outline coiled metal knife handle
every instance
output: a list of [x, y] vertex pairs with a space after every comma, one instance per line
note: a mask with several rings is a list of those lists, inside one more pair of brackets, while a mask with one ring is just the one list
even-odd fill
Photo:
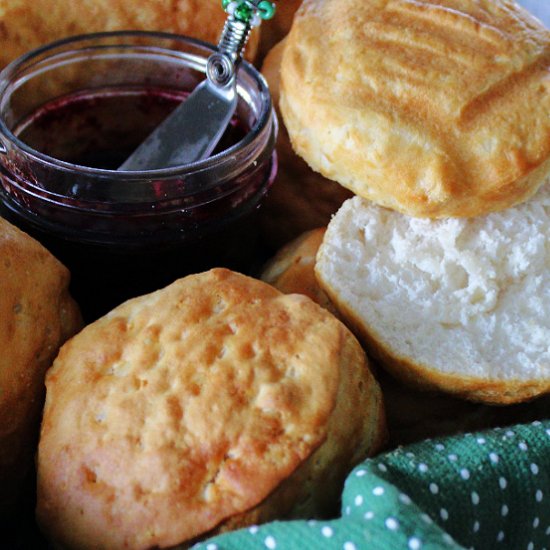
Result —
[[275, 12], [275, 4], [267, 0], [222, 0], [222, 7], [228, 14], [218, 45], [218, 51], [210, 56], [207, 62], [207, 76], [210, 81], [217, 86], [223, 87], [228, 85], [235, 76], [236, 70], [252, 29], [260, 24], [263, 19], [271, 19]]

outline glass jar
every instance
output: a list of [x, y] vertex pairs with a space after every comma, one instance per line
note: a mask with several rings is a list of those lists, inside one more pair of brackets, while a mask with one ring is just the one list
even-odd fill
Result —
[[258, 255], [257, 211], [276, 173], [275, 143], [277, 126], [267, 85], [256, 69], [244, 61], [238, 71], [238, 104], [236, 114], [220, 148], [208, 159], [168, 169], [124, 172], [115, 168], [182, 99], [205, 77], [206, 60], [214, 47], [196, 40], [167, 34], [134, 31], [88, 35], [60, 41], [30, 53], [5, 68], [0, 75], [0, 194], [2, 215], [43, 243], [72, 273], [72, 292], [90, 321], [128, 298], [159, 288], [181, 276], [220, 265], [248, 273]]

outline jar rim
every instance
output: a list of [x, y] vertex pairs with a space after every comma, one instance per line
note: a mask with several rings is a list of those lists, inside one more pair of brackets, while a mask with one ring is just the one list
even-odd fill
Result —
[[[272, 119], [273, 115], [272, 100], [267, 83], [262, 74], [250, 63], [243, 59], [237, 74], [237, 87], [239, 87], [239, 72], [244, 71], [258, 84], [258, 94], [262, 97], [261, 107], [256, 120], [244, 137], [230, 147], [208, 157], [191, 163], [161, 169], [122, 171], [78, 165], [49, 156], [31, 147], [17, 137], [9, 128], [0, 111], [0, 134], [31, 158], [59, 170], [99, 177], [115, 177], [119, 180], [156, 179], [182, 177], [190, 173], [212, 169], [230, 159], [238, 152], [253, 144], [266, 128]], [[61, 39], [29, 51], [13, 61], [0, 71], [0, 99], [19, 70], [34, 59], [68, 46], [86, 41], [125, 37], [138, 37], [174, 40], [212, 52], [217, 48], [212, 44], [189, 36], [159, 31], [124, 30], [81, 34]], [[88, 45], [86, 49], [108, 48], [109, 44], [95, 45]], [[112, 46], [134, 48], [135, 44], [117, 44]], [[208, 58], [204, 57], [204, 69]], [[0, 146], [5, 146], [0, 139]], [[189, 54], [197, 58], [196, 54]], [[167, 47], [165, 51], [171, 51]]]

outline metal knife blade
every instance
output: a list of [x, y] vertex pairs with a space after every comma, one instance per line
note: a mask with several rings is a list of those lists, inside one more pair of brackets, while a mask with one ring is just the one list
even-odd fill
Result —
[[187, 164], [210, 156], [228, 125], [235, 111], [237, 100], [236, 84], [234, 77], [229, 84], [223, 87], [216, 86], [207, 79], [197, 86], [194, 90], [146, 139], [118, 169], [126, 171], [153, 170]]
[[222, 5], [229, 16], [224, 25], [217, 51], [210, 55], [206, 64], [206, 78], [180, 106], [159, 125], [118, 169], [126, 171], [152, 170], [184, 165], [205, 158], [211, 154], [228, 125], [236, 109], [237, 101], [236, 73], [252, 27], [260, 24], [261, 19], [270, 19], [275, 14], [275, 5], [267, 0], [223, 0]]

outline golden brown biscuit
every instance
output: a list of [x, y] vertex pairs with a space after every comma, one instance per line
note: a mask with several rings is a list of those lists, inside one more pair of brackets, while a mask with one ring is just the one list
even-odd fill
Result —
[[44, 396], [44, 378], [46, 369], [50, 366], [61, 344], [79, 328], [81, 322], [78, 308], [68, 294], [69, 272], [47, 250], [28, 236], [0, 218], [0, 347], [2, 356], [0, 363], [0, 521], [15, 511], [23, 480], [32, 466], [38, 432], [38, 424]]
[[550, 171], [550, 32], [515, 2], [495, 0], [438, 0], [363, 0], [305, 0], [296, 16], [285, 46], [281, 69], [281, 110], [295, 150], [316, 170], [366, 198], [404, 213], [422, 217], [473, 216], [506, 208], [532, 196]]
[[[278, 171], [277, 177], [262, 209], [262, 224], [266, 243], [277, 248], [297, 237], [304, 232], [327, 224], [344, 200], [352, 196], [351, 192], [334, 181], [330, 181], [311, 169], [304, 160], [294, 152], [282, 120], [279, 116], [281, 122], [277, 141]], [[269, 84], [274, 104], [278, 110], [279, 103], [280, 63], [284, 44], [284, 40], [272, 49], [263, 64], [262, 71]]]
[[[0, 67], [33, 48], [72, 35], [95, 32], [125, 30], [139, 30], [162, 31], [186, 35], [213, 43], [218, 42], [226, 16], [220, 4], [220, 0], [179, 0], [175, 2], [166, 0], [150, 0], [146, 2], [137, 2], [130, 0], [81, 0], [77, 2], [66, 0], [0, 0]], [[253, 32], [246, 49], [247, 58], [253, 59], [258, 48], [259, 33]]]
[[380, 392], [357, 341], [341, 323], [305, 296], [285, 296], [265, 283], [218, 268], [202, 274], [189, 276], [153, 294], [130, 300], [88, 327], [63, 347], [47, 378], [47, 397], [38, 456], [38, 521], [51, 538], [65, 548], [143, 548], [172, 546], [202, 535], [284, 516], [309, 516], [336, 502], [344, 477], [351, 467], [379, 446], [383, 433], [383, 416]]
[[280, 291], [286, 294], [296, 293], [305, 295], [337, 317], [338, 312], [316, 280], [314, 268], [316, 255], [322, 241], [325, 232], [325, 228], [318, 228], [307, 232], [284, 246], [264, 267], [260, 278]]

